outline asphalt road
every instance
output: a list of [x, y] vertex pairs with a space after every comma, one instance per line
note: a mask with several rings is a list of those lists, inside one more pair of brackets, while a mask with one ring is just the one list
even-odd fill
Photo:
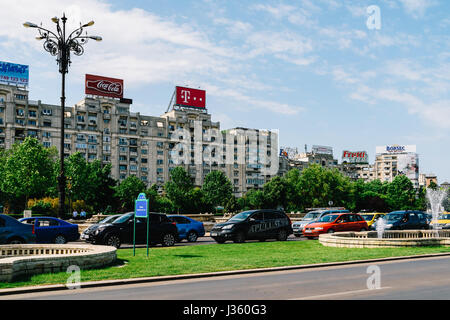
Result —
[[[375, 264], [364, 264], [286, 271], [269, 272], [263, 273], [160, 282], [95, 288], [58, 291], [6, 296], [0, 297], [0, 299], [42, 299], [47, 300], [58, 299], [65, 300], [90, 299], [105, 300], [127, 299], [138, 300], [305, 300], [337, 299], [352, 300], [380, 300], [413, 299], [427, 300], [450, 299], [450, 257], [438, 257], [386, 262]], [[373, 269], [379, 271], [380, 282], [371, 281], [376, 273], [368, 272]], [[368, 279], [371, 286], [376, 287], [368, 289]]]

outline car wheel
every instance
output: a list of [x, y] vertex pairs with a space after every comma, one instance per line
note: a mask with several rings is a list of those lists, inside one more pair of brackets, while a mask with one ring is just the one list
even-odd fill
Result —
[[332, 229], [330, 229], [326, 232], [329, 233], [333, 233], [336, 232]]
[[288, 237], [288, 235], [286, 231], [286, 230], [283, 229], [278, 232], [277, 240], [280, 241], [286, 241]]
[[238, 232], [235, 236], [233, 241], [235, 242], [233, 243], [241, 243], [245, 242], [245, 236], [243, 232]]
[[166, 247], [171, 246], [173, 246], [175, 243], [175, 238], [173, 234], [169, 233], [168, 233], [164, 235], [162, 239], [162, 245]]
[[225, 243], [226, 240], [224, 239], [214, 239], [217, 243], [221, 244]]
[[187, 241], [190, 242], [196, 242], [198, 238], [198, 236], [196, 232], [194, 231], [190, 231], [187, 236]]
[[18, 238], [13, 238], [9, 240], [8, 243], [9, 244], [22, 244], [25, 242], [22, 239]]
[[105, 244], [109, 246], [112, 246], [118, 249], [121, 245], [121, 241], [119, 236], [114, 234], [107, 236], [106, 241], [105, 239]]
[[64, 244], [68, 241], [66, 239], [63, 235], [59, 235], [55, 237], [54, 242], [56, 244]]

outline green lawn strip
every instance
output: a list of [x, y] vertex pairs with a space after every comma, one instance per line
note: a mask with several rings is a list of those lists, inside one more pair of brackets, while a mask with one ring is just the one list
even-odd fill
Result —
[[[136, 249], [136, 255], [134, 258], [132, 249], [117, 250], [118, 264], [100, 269], [82, 270], [81, 275], [81, 282], [120, 279], [188, 274], [262, 268], [312, 264], [356, 260], [446, 252], [450, 252], [450, 247], [423, 247], [401, 248], [338, 248], [322, 246], [316, 239], [312, 241], [296, 241], [234, 244], [230, 243], [219, 245], [205, 245], [163, 248], [161, 247], [151, 248], [149, 257], [146, 256], [146, 248]], [[8, 288], [24, 286], [51, 284], [65, 284], [70, 275], [64, 272], [37, 275], [12, 283], [0, 283], [0, 288]]]

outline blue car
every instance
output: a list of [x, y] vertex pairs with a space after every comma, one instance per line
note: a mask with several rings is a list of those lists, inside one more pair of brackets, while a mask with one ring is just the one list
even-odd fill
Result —
[[9, 216], [0, 213], [0, 244], [13, 244], [32, 243], [36, 243], [36, 238], [35, 231], [33, 226], [24, 224]]
[[32, 217], [30, 218], [23, 218], [18, 220], [23, 223], [34, 226], [36, 237], [36, 243], [50, 243], [63, 244], [70, 241], [75, 241], [79, 239], [80, 235], [78, 231], [78, 225], [69, 223], [63, 220], [57, 218], [49, 217]]
[[198, 237], [202, 237], [205, 235], [205, 231], [203, 223], [190, 218], [185, 216], [177, 215], [169, 215], [168, 217], [171, 221], [175, 222], [177, 227], [179, 236], [178, 237], [178, 241], [185, 239], [189, 242], [193, 242], [197, 241]]

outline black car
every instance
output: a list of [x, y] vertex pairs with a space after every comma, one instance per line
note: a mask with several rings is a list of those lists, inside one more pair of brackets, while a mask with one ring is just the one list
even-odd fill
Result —
[[[387, 214], [382, 218], [384, 221], [385, 226], [384, 227], [385, 230], [410, 230], [425, 229], [429, 229], [429, 224], [427, 214], [421, 211], [413, 211], [407, 210], [405, 211], [394, 211]], [[371, 225], [371, 229], [376, 231], [377, 225], [378, 221]]]
[[[129, 212], [116, 219], [111, 223], [102, 224], [93, 230], [83, 233], [83, 239], [88, 242], [113, 246], [119, 248], [122, 243], [133, 244], [134, 212]], [[173, 246], [178, 238], [178, 233], [176, 225], [164, 214], [158, 213], [149, 213], [149, 242], [152, 244], [156, 244], [160, 243], [164, 246]], [[144, 218], [136, 218], [136, 243], [146, 243], [147, 239], [147, 220]]]
[[258, 240], [263, 241], [267, 239], [275, 239], [281, 241], [285, 241], [289, 235], [293, 233], [289, 217], [283, 211], [265, 209], [263, 210], [252, 210], [239, 213], [231, 218], [227, 222], [215, 224], [210, 232], [210, 236], [218, 243], [223, 243], [228, 240], [232, 240], [236, 243], [241, 243], [247, 240]]

